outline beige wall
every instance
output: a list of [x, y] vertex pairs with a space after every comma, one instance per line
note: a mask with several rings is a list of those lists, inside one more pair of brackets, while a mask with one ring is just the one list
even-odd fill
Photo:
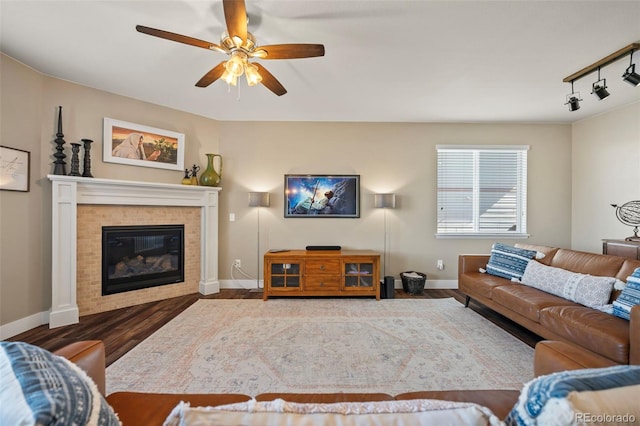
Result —
[[[613, 198], [609, 190], [594, 191], [586, 204], [579, 195], [594, 182], [621, 174], [620, 162], [638, 162], [639, 153], [629, 154], [638, 143], [637, 109], [621, 110], [573, 125], [490, 124], [295, 123], [220, 122], [47, 77], [29, 69], [1, 54], [1, 76], [0, 135], [2, 144], [32, 151], [31, 191], [27, 193], [0, 192], [0, 326], [29, 319], [41, 322], [50, 306], [50, 266], [51, 249], [50, 184], [45, 175], [52, 172], [57, 106], [62, 105], [66, 145], [82, 138], [94, 139], [92, 169], [95, 177], [146, 181], [179, 182], [182, 176], [180, 172], [102, 163], [102, 120], [104, 116], [185, 133], [187, 144], [185, 164], [204, 163], [204, 153], [217, 152], [224, 156], [223, 189], [220, 195], [220, 279], [229, 280], [232, 259], [241, 258], [245, 270], [254, 276], [260, 260], [256, 248], [257, 210], [247, 207], [247, 191], [271, 191], [271, 207], [261, 211], [261, 252], [271, 248], [303, 247], [308, 244], [338, 244], [348, 248], [383, 249], [383, 211], [373, 208], [372, 193], [391, 192], [398, 194], [397, 209], [388, 211], [389, 250], [387, 275], [415, 268], [428, 274], [431, 281], [455, 279], [458, 253], [487, 252], [493, 239], [439, 240], [435, 238], [435, 145], [440, 144], [529, 144], [529, 242], [567, 247], [582, 244], [577, 234], [594, 235], [601, 219], [588, 215], [596, 206], [616, 228], [594, 237], [625, 236], [629, 230], [616, 222], [608, 204], [633, 198], [637, 187], [637, 170], [615, 184], [623, 191]], [[361, 219], [283, 219], [283, 181], [285, 173], [335, 173], [361, 175]], [[608, 155], [609, 132], [615, 134], [620, 145], [618, 155]], [[583, 159], [582, 144], [597, 146], [600, 152]], [[435, 269], [436, 259], [444, 259], [445, 271]], [[236, 214], [236, 221], [229, 222], [229, 213]]]
[[633, 235], [633, 229], [619, 222], [616, 217], [615, 210], [610, 204], [621, 204], [633, 200], [640, 200], [640, 101], [629, 106], [586, 120], [574, 123], [572, 127], [572, 140], [573, 152], [572, 163], [573, 197], [572, 220], [572, 247], [579, 250], [601, 252], [601, 239], [621, 239]]
[[46, 176], [53, 172], [53, 166], [57, 125], [57, 106], [63, 106], [63, 128], [67, 158], [67, 172], [70, 171], [70, 143], [85, 138], [95, 140], [91, 151], [92, 161], [92, 173], [94, 177], [169, 183], [180, 183], [183, 172], [141, 167], [136, 167], [102, 162], [102, 142], [103, 118], [108, 117], [179, 132], [186, 134], [185, 167], [195, 163], [205, 166], [207, 152], [218, 152], [218, 121], [82, 86], [42, 75], [0, 53], [1, 79], [0, 144], [31, 151], [31, 191], [27, 193], [0, 191], [0, 326], [28, 317], [35, 322], [51, 307], [51, 185]]
[[[291, 123], [221, 122], [220, 151], [224, 157], [225, 170], [220, 207], [220, 236], [226, 248], [220, 252], [221, 278], [228, 274], [233, 259], [241, 258], [244, 269], [254, 275], [257, 267], [257, 210], [247, 207], [247, 191], [270, 191], [272, 207], [261, 210], [261, 253], [270, 248], [302, 248], [310, 244], [340, 245], [346, 248], [384, 250], [384, 211], [373, 208], [373, 193], [392, 192], [397, 194], [397, 209], [387, 211], [389, 243], [386, 273], [397, 277], [401, 271], [416, 270], [427, 273], [429, 280], [455, 280], [457, 272], [457, 256], [461, 253], [487, 253], [494, 239], [436, 239], [436, 144], [529, 144], [529, 242], [568, 247], [570, 243], [571, 191], [571, 134], [569, 125], [450, 124], [331, 123]], [[361, 219], [327, 219], [283, 218], [283, 176], [288, 173], [360, 174], [361, 180]], [[437, 259], [444, 259], [445, 271], [439, 271], [435, 268]], [[229, 222], [229, 213], [235, 213], [236, 221]]]

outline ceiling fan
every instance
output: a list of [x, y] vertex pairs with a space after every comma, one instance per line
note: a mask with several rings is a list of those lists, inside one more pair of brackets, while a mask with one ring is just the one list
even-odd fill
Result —
[[306, 58], [324, 56], [324, 44], [282, 44], [258, 46], [255, 38], [247, 29], [247, 14], [244, 0], [223, 0], [223, 5], [227, 31], [222, 34], [220, 45], [187, 36], [140, 25], [135, 26], [137, 31], [146, 34], [161, 38], [227, 54], [229, 59], [218, 64], [208, 72], [196, 83], [196, 87], [206, 87], [219, 79], [226, 81], [229, 85], [236, 86], [238, 78], [244, 73], [249, 87], [260, 83], [279, 96], [284, 95], [287, 91], [277, 79], [263, 66], [255, 62], [251, 63], [249, 59], [287, 59]]

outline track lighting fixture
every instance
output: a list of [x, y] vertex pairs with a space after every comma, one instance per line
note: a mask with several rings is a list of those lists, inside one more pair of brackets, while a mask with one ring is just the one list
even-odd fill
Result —
[[601, 79], [600, 76], [600, 68], [598, 68], [598, 80], [592, 84], [592, 91], [591, 93], [595, 95], [601, 100], [606, 98], [611, 94], [605, 89], [607, 88], [606, 83], [606, 79]]
[[630, 65], [622, 76], [623, 80], [634, 86], [640, 85], [640, 74], [635, 72], [635, 64], [633, 64], [633, 55], [634, 51], [640, 49], [640, 41], [629, 45], [621, 49], [569, 76], [563, 79], [563, 82], [570, 82], [572, 85], [572, 93], [567, 96], [567, 101], [564, 105], [568, 105], [570, 111], [575, 111], [580, 108], [579, 101], [583, 101], [579, 97], [579, 92], [574, 92], [574, 87], [573, 83], [583, 77], [597, 70], [598, 72], [598, 80], [592, 84], [592, 94], [596, 95], [600, 101], [610, 95], [607, 89], [606, 79], [600, 79], [600, 69], [620, 59], [629, 54], [630, 58]]
[[567, 96], [567, 102], [564, 104], [569, 106], [569, 110], [571, 111], [575, 111], [579, 109], [580, 109], [579, 101], [582, 101], [582, 99], [579, 99], [580, 95], [579, 92], [575, 94], [574, 90], [573, 81], [571, 81], [572, 89], [572, 93], [568, 95]]
[[626, 70], [622, 77], [624, 81], [634, 86], [638, 86], [640, 83], [640, 74], [635, 72], [635, 64], [633, 64], [633, 56], [634, 50], [632, 50], [630, 56], [630, 65]]

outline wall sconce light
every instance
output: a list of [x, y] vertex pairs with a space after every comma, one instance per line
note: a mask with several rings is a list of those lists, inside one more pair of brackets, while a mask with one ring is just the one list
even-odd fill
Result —
[[383, 262], [383, 276], [386, 276], [387, 252], [387, 223], [386, 210], [390, 208], [395, 208], [395, 194], [391, 193], [386, 193], [382, 194], [374, 194], [374, 208], [384, 208], [384, 239]]
[[634, 86], [638, 86], [640, 83], [640, 74], [635, 72], [635, 64], [633, 64], [633, 56], [634, 50], [632, 50], [630, 56], [630, 63], [629, 67], [625, 71], [622, 77], [624, 81]]
[[567, 101], [564, 105], [568, 105], [570, 111], [577, 111], [580, 107], [578, 102], [583, 100], [579, 98], [579, 93], [574, 93], [573, 86], [574, 81], [578, 80], [594, 71], [598, 70], [598, 80], [592, 86], [592, 94], [596, 95], [601, 100], [609, 96], [609, 92], [606, 89], [606, 79], [600, 79], [600, 69], [620, 59], [629, 54], [630, 58], [630, 65], [626, 70], [622, 77], [625, 82], [637, 87], [640, 83], [640, 74], [635, 72], [635, 64], [633, 64], [633, 54], [635, 50], [640, 49], [640, 42], [635, 42], [628, 45], [575, 73], [563, 79], [563, 82], [571, 82], [572, 86], [572, 91], [571, 95], [567, 95]]
[[606, 98], [611, 94], [605, 89], [607, 88], [606, 83], [606, 79], [601, 79], [600, 76], [600, 68], [598, 68], [598, 80], [592, 84], [592, 90], [591, 94], [593, 94], [597, 96], [599, 100], [601, 100]]
[[258, 207], [257, 216], [257, 258], [256, 281], [256, 289], [250, 291], [262, 291], [259, 284], [260, 266], [260, 259], [261, 261], [260, 252], [260, 211], [262, 207], [270, 207], [270, 193], [266, 192], [249, 192], [249, 207]]
[[571, 83], [572, 89], [572, 93], [567, 95], [567, 102], [564, 104], [569, 106], [569, 110], [571, 111], [575, 111], [579, 109], [580, 109], [579, 101], [583, 100], [579, 98], [580, 96], [579, 91], [578, 93], [574, 92], [574, 88], [573, 81]]

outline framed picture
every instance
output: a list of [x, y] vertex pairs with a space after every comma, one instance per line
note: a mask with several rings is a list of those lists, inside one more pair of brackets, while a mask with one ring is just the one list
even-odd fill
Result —
[[184, 134], [142, 125], [127, 122], [104, 117], [103, 157], [105, 162], [184, 171], [184, 152], [185, 146]]
[[286, 174], [284, 183], [285, 217], [316, 218], [360, 218], [360, 175], [292, 175]]
[[0, 146], [0, 189], [5, 190], [27, 192], [30, 190], [30, 152], [4, 146]]

